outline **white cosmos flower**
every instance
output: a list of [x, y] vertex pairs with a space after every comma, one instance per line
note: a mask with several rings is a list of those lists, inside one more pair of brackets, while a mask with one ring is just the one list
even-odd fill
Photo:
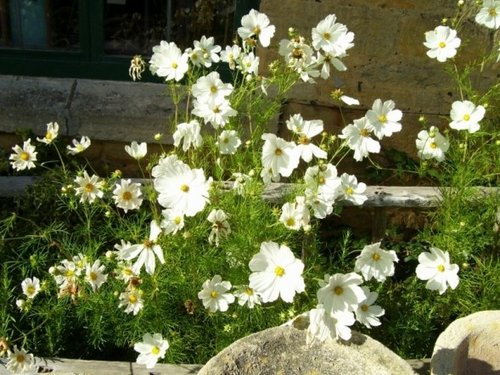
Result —
[[296, 36], [290, 40], [284, 39], [280, 41], [279, 54], [284, 57], [287, 66], [299, 73], [303, 82], [313, 82], [312, 77], [318, 77], [320, 74], [317, 64], [316, 59], [313, 55], [313, 50], [306, 42], [304, 37]]
[[12, 352], [8, 351], [8, 361], [6, 365], [7, 370], [13, 373], [21, 373], [31, 369], [34, 363], [34, 359], [33, 355], [27, 352], [22, 348], [19, 350], [15, 344]]
[[240, 58], [241, 50], [242, 52], [241, 47], [237, 45], [232, 45], [234, 46], [226, 46], [225, 50], [221, 51], [220, 55], [221, 61], [228, 63], [230, 69], [232, 70], [236, 69], [236, 65]]
[[134, 344], [134, 350], [140, 354], [136, 360], [137, 364], [144, 365], [149, 369], [153, 369], [158, 360], [164, 358], [167, 350], [169, 348], [169, 344], [167, 340], [162, 338], [162, 335], [159, 333], [155, 333], [152, 335], [148, 333], [143, 335], [143, 341]]
[[19, 171], [27, 169], [35, 168], [35, 161], [37, 161], [37, 154], [35, 146], [31, 145], [31, 139], [29, 139], [25, 141], [24, 140], [22, 149], [19, 145], [15, 145], [12, 149], [14, 153], [10, 155], [9, 159], [13, 169]]
[[47, 124], [47, 129], [44, 138], [37, 138], [38, 141], [46, 144], [50, 144], [51, 143], [57, 138], [59, 130], [59, 124], [56, 122], [51, 122]]
[[211, 67], [212, 63], [216, 63], [220, 61], [220, 58], [218, 54], [221, 50], [220, 46], [214, 44], [214, 37], [207, 38], [204, 34], [199, 41], [197, 40], [194, 41], [194, 49], [190, 50], [191, 60], [195, 65], [202, 65], [206, 67]]
[[332, 54], [334, 57], [342, 57], [346, 55], [346, 51], [354, 46], [353, 42], [354, 38], [354, 33], [348, 31], [347, 27], [344, 25], [336, 22], [336, 17], [334, 14], [330, 14], [318, 23], [316, 27], [312, 28], [312, 45], [317, 50], [321, 49]]
[[230, 304], [235, 301], [235, 297], [230, 293], [226, 293], [233, 287], [229, 281], [222, 281], [221, 275], [215, 275], [211, 280], [209, 279], [203, 283], [202, 290], [198, 293], [198, 297], [202, 302], [205, 308], [209, 310], [209, 312], [214, 312], [219, 311], [224, 312], [228, 310]]
[[75, 263], [66, 259], [62, 260], [60, 265], [56, 266], [53, 274], [56, 283], [62, 288], [69, 284], [75, 283], [77, 278], [77, 277], [81, 275], [81, 269], [77, 268]]
[[322, 219], [329, 215], [333, 212], [333, 200], [327, 199], [322, 195], [315, 191], [310, 190], [306, 190], [305, 195], [306, 193], [306, 202], [309, 207], [313, 210], [313, 216], [319, 219]]
[[347, 341], [351, 338], [352, 334], [349, 327], [355, 323], [354, 313], [346, 311], [337, 311], [332, 314], [327, 313], [327, 312], [322, 304], [318, 304], [318, 306], [308, 312], [309, 324], [307, 331], [306, 342], [307, 345], [313, 345], [316, 341], [323, 342], [329, 339], [332, 340], [339, 338]]
[[384, 102], [380, 99], [376, 99], [373, 104], [371, 109], [366, 112], [366, 117], [373, 127], [373, 132], [377, 138], [381, 139], [385, 136], [389, 137], [395, 132], [401, 131], [402, 127], [401, 123], [399, 123], [402, 117], [402, 113], [399, 109], [394, 109], [395, 105], [394, 101], [388, 100]]
[[238, 299], [238, 304], [241, 306], [247, 305], [248, 308], [253, 309], [256, 304], [260, 305], [261, 303], [261, 299], [259, 295], [255, 293], [253, 289], [246, 285], [239, 287], [235, 295]]
[[174, 147], [179, 147], [182, 141], [182, 147], [183, 151], [186, 151], [193, 146], [194, 150], [202, 145], [203, 141], [201, 134], [201, 127], [199, 123], [196, 119], [194, 119], [187, 123], [181, 123], [176, 126], [176, 130], [173, 135], [174, 143]]
[[165, 77], [165, 81], [174, 80], [178, 82], [182, 79], [189, 68], [188, 60], [189, 56], [181, 51], [174, 42], [167, 43], [166, 41], [161, 41], [159, 45], [154, 46], [152, 50], [153, 54], [149, 62], [151, 74], [161, 77]]
[[192, 87], [191, 90], [194, 97], [199, 99], [207, 97], [216, 97], [214, 98], [222, 97], [226, 97], [231, 94], [233, 90], [233, 86], [229, 83], [223, 83], [218, 72], [214, 71], [207, 75], [200, 77]]
[[113, 198], [117, 207], [122, 208], [125, 212], [125, 214], [129, 210], [134, 210], [139, 209], [143, 201], [140, 183], [132, 183], [130, 179], [121, 179], [120, 184], [116, 184], [115, 188], [113, 191]]
[[239, 61], [238, 59], [238, 64], [236, 68], [242, 72], [246, 77], [247, 80], [251, 80], [252, 76], [257, 76], [259, 67], [260, 60], [258, 56], [254, 56], [256, 55], [252, 52], [248, 52], [250, 53], [245, 53], [241, 55]]
[[270, 167], [268, 168], [263, 168], [261, 171], [260, 176], [263, 180], [264, 184], [269, 184], [273, 182], [279, 182], [281, 178], [280, 174], [274, 174], [272, 168]]
[[122, 280], [126, 283], [128, 283], [134, 278], [138, 279], [138, 275], [134, 272], [132, 263], [128, 261], [119, 261], [117, 265], [117, 267], [115, 271], [117, 274], [116, 278]]
[[184, 227], [184, 213], [181, 211], [177, 211], [173, 209], [166, 209], [162, 211], [163, 219], [160, 224], [160, 227], [164, 230], [165, 234], [175, 234]]
[[29, 299], [33, 299], [39, 292], [41, 288], [40, 285], [40, 281], [38, 278], [34, 277], [32, 278], [28, 278], [24, 279], [21, 285], [23, 292], [26, 296]]
[[448, 151], [450, 144], [447, 138], [440, 134], [439, 129], [433, 126], [430, 127], [429, 132], [425, 130], [420, 131], [417, 136], [416, 145], [418, 151], [418, 155], [421, 159], [426, 160], [434, 158], [439, 162], [445, 160], [445, 153]]
[[325, 79], [329, 78], [330, 74], [330, 66], [332, 66], [339, 71], [346, 71], [347, 68], [342, 61], [338, 58], [334, 56], [332, 52], [326, 52], [322, 51], [318, 52], [316, 62], [318, 66], [321, 66], [320, 74], [321, 78]]
[[230, 102], [223, 97], [202, 97], [204, 98], [194, 99], [192, 114], [204, 119], [205, 123], [209, 123], [216, 129], [223, 127], [229, 122], [229, 118], [237, 115], [237, 111], [230, 106]]
[[300, 230], [301, 228], [308, 229], [310, 220], [310, 214], [308, 209], [305, 203], [305, 197], [301, 196], [297, 196], [295, 202], [291, 203], [289, 202], [285, 203], [282, 207], [282, 212], [280, 216], [279, 221], [285, 225], [285, 227], [291, 230]]
[[327, 312], [330, 315], [338, 311], [355, 311], [361, 301], [362, 301], [367, 297], [359, 285], [363, 283], [363, 278], [359, 275], [353, 272], [350, 273], [344, 274], [338, 273], [331, 276], [329, 275], [325, 275], [325, 281], [320, 283], [321, 287], [317, 292], [318, 302], [322, 304]]
[[26, 306], [26, 301], [23, 299], [16, 299], [16, 303], [15, 301], [17, 307], [21, 312], [24, 311], [24, 310]]
[[457, 31], [446, 26], [439, 25], [432, 31], [426, 31], [425, 36], [426, 42], [422, 43], [428, 48], [427, 55], [431, 58], [436, 59], [440, 62], [445, 62], [447, 59], [452, 58], [456, 55], [457, 49], [461, 43], [461, 39], [457, 37]]
[[221, 237], [227, 237], [231, 233], [231, 229], [228, 220], [228, 216], [223, 210], [219, 209], [213, 209], [208, 216], [207, 219], [212, 225], [212, 229], [208, 239], [210, 244], [214, 243], [218, 248]]
[[137, 160], [144, 158], [147, 153], [147, 143], [143, 142], [139, 144], [135, 141], [132, 141], [130, 146], [128, 145], [125, 146], [125, 151], [133, 158]]
[[319, 148], [319, 147], [311, 143], [311, 139], [322, 132], [324, 128], [323, 121], [321, 120], [309, 120], [305, 121], [300, 114], [294, 114], [286, 123], [288, 128], [296, 134], [299, 138], [297, 147], [297, 151], [305, 162], [310, 162], [313, 156], [317, 158], [325, 159], [327, 157], [327, 153]]
[[91, 141], [89, 137], [85, 136], [82, 136], [80, 140], [80, 141], [73, 139], [72, 142], [73, 146], [67, 146], [67, 150], [68, 154], [73, 155], [75, 155], [80, 153], [86, 150], [91, 145]]
[[224, 155], [231, 155], [237, 152], [237, 148], [241, 145], [241, 141], [236, 131], [234, 130], [223, 130], [218, 137], [217, 144], [219, 148], [219, 152]]
[[370, 137], [371, 134], [374, 128], [367, 118], [363, 116], [363, 118], [354, 120], [354, 123], [343, 128], [342, 133], [338, 138], [346, 139], [348, 145], [351, 150], [354, 150], [354, 159], [357, 161], [361, 161], [371, 153], [380, 153], [380, 143], [376, 140]]
[[485, 108], [480, 105], [477, 106], [473, 103], [467, 100], [462, 101], [456, 101], [452, 104], [452, 108], [450, 112], [450, 115], [452, 122], [449, 124], [452, 129], [459, 130], [466, 130], [470, 133], [474, 133], [480, 129], [480, 125], [479, 123], [483, 118], [485, 114]]
[[245, 195], [245, 190], [248, 182], [252, 181], [252, 176], [243, 173], [235, 172], [231, 175], [234, 179], [233, 191], [234, 189], [238, 195]]
[[378, 296], [378, 292], [371, 292], [368, 287], [364, 286], [362, 288], [365, 293], [367, 298], [361, 302], [355, 312], [356, 320], [368, 328], [381, 325], [381, 321], [377, 318], [383, 315], [386, 311], [377, 305], [373, 305], [376, 300]]
[[368, 198], [364, 193], [367, 187], [365, 183], [362, 182], [358, 183], [357, 178], [353, 175], [348, 175], [347, 173], [343, 173], [340, 178], [341, 183], [339, 189], [339, 194], [343, 199], [351, 202], [356, 205], [362, 205]]
[[159, 194], [158, 199], [159, 204], [165, 208], [169, 208], [179, 212], [183, 212], [187, 216], [191, 217], [203, 210], [205, 206], [209, 201], [209, 190], [211, 183], [211, 179], [207, 180], [202, 169], [192, 169], [186, 164], [180, 161], [175, 157], [168, 157], [160, 161], [158, 166], [153, 169], [152, 174], [156, 177], [154, 180], [154, 187]]
[[479, 24], [483, 25], [488, 28], [496, 30], [500, 27], [500, 0], [483, 0], [483, 3], [481, 9], [475, 17], [475, 21]]
[[80, 195], [80, 202], [83, 203], [85, 202], [92, 203], [98, 198], [102, 198], [104, 194], [102, 190], [104, 185], [104, 181], [100, 180], [98, 176], [94, 175], [90, 177], [86, 171], [84, 171], [82, 176], [77, 176], [74, 181], [78, 186], [75, 190], [76, 195]]
[[100, 260], [98, 259], [91, 265], [87, 263], [85, 279], [91, 286], [94, 293], [95, 291], [101, 287], [104, 282], [106, 282], [107, 278], [107, 274], [104, 274], [105, 266], [100, 264]]
[[295, 294], [304, 292], [305, 288], [304, 280], [302, 276], [304, 265], [301, 260], [296, 258], [292, 252], [287, 246], [278, 244], [274, 242], [263, 242], [260, 247], [260, 251], [253, 256], [249, 263], [252, 273], [249, 278], [249, 286], [257, 293], [261, 296], [263, 302], [271, 302], [276, 300], [280, 297], [285, 302], [292, 303]]
[[269, 47], [271, 38], [274, 36], [275, 30], [275, 25], [270, 25], [270, 21], [267, 15], [261, 13], [254, 9], [252, 9], [248, 14], [243, 16], [241, 20], [241, 27], [239, 27], [237, 31], [239, 36], [241, 37], [243, 41], [254, 36], [256, 36], [263, 47]]
[[270, 169], [273, 176], [280, 175], [284, 177], [289, 177], [295, 168], [298, 166], [300, 155], [297, 151], [296, 144], [292, 142], [288, 142], [271, 133], [264, 133], [261, 139], [265, 141], [263, 146], [262, 157], [261, 156], [262, 164], [264, 169]]
[[393, 276], [395, 271], [394, 262], [398, 262], [399, 260], [394, 250], [385, 250], [380, 247], [381, 243], [377, 242], [366, 246], [362, 249], [361, 254], [356, 257], [355, 268], [354, 267], [355, 272], [361, 272], [365, 280], [368, 281], [372, 278], [374, 278], [379, 282], [383, 282], [389, 276]]
[[458, 272], [460, 268], [455, 264], [450, 264], [449, 252], [443, 252], [440, 248], [431, 247], [429, 252], [422, 252], [418, 258], [419, 264], [416, 269], [416, 277], [422, 280], [427, 280], [426, 288], [432, 290], [438, 290], [440, 295], [442, 294], [447, 290], [448, 286], [452, 289], [456, 288], [459, 282]]
[[137, 315], [141, 309], [145, 306], [142, 297], [143, 292], [139, 289], [135, 288], [131, 288], [120, 294], [119, 299], [119, 307], [125, 307], [124, 313], [132, 313], [133, 315]]
[[312, 196], [316, 195], [320, 196], [321, 199], [333, 204], [335, 199], [338, 194], [338, 190], [341, 184], [341, 181], [337, 174], [337, 170], [335, 166], [330, 163], [317, 166], [309, 167], [306, 171], [304, 177], [306, 188], [306, 195]]
[[157, 222], [153, 220], [151, 224], [149, 237], [140, 244], [135, 244], [121, 250], [121, 257], [126, 260], [131, 260], [137, 258], [137, 259], [133, 266], [133, 270], [138, 275], [144, 264], [147, 274], [153, 274], [156, 267], [155, 254], [161, 264], [165, 263], [162, 247], [157, 242], [161, 230]]

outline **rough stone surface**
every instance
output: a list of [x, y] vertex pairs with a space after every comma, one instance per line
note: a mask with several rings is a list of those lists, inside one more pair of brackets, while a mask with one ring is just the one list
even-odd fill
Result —
[[431, 362], [431, 373], [434, 375], [446, 375], [450, 374], [459, 375], [496, 375], [500, 374], [500, 310], [492, 311], [481, 311], [459, 319], [450, 324], [446, 329], [438, 338], [435, 345]]
[[279, 374], [294, 375], [344, 374], [355, 375], [386, 375], [393, 374], [397, 375], [414, 374], [411, 366], [379, 342], [357, 332], [353, 332], [353, 337], [349, 342], [343, 343], [334, 342], [323, 344], [316, 343], [310, 349], [306, 345], [306, 331], [289, 326], [281, 326], [262, 331], [239, 340], [232, 344], [210, 360], [200, 371], [198, 375], [275, 375]]

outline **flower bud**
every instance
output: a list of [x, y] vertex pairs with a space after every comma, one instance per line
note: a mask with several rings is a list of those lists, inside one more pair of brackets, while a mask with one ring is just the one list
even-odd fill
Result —
[[160, 133], [156, 133], [154, 136], [154, 140], [159, 141], [161, 140], [163, 135]]

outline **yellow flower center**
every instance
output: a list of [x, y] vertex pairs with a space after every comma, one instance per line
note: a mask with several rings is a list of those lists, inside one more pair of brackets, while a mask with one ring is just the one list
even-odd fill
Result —
[[90, 280], [94, 281], [97, 280], [97, 274], [94, 272], [90, 272], [89, 276]]
[[221, 111], [219, 106], [216, 106], [213, 110], [214, 113], [220, 113]]
[[126, 201], [128, 201], [132, 199], [132, 193], [129, 191], [125, 191], [122, 195], [122, 199]]
[[284, 268], [280, 266], [276, 266], [275, 270], [274, 271], [275, 275], [279, 277], [281, 277], [285, 274], [285, 270]]
[[17, 354], [16, 356], [16, 360], [18, 363], [22, 363], [25, 362], [25, 356], [22, 354]]
[[378, 117], [378, 121], [382, 123], [386, 123], [387, 122], [387, 118], [386, 116], [382, 114], [383, 115], [379, 115]]
[[465, 121], [469, 121], [470, 119], [470, 115], [469, 114], [465, 114], [463, 117], [464, 122]]
[[305, 145], [311, 144], [310, 143], [310, 138], [306, 137], [308, 136], [302, 135], [301, 135], [299, 139], [299, 143]]
[[133, 275], [133, 270], [130, 268], [124, 268], [123, 270], [123, 274], [127, 276], [129, 276]]
[[175, 61], [174, 63], [173, 61], [172, 66], [173, 69], [177, 69], [178, 67], [178, 65]]
[[154, 242], [148, 239], [145, 239], [143, 243], [144, 247], [149, 248], [147, 249], [151, 249], [153, 247], [154, 243]]
[[257, 26], [253, 29], [253, 33], [256, 35], [259, 35], [261, 33], [261, 29]]
[[302, 58], [303, 54], [303, 51], [299, 48], [294, 48], [292, 51], [292, 57], [298, 59]]
[[334, 289], [334, 293], [337, 295], [340, 295], [344, 293], [342, 292], [344, 292], [342, 287], [338, 286], [337, 285]]
[[48, 140], [52, 140], [53, 138], [53, 134], [51, 132], [47, 132], [45, 136], [46, 139]]
[[276, 156], [278, 156], [282, 155], [283, 151], [279, 148], [276, 148], [274, 153], [275, 153]]
[[160, 353], [160, 349], [156, 346], [153, 346], [152, 350], [151, 348], [151, 353], [154, 355], [158, 355]]
[[226, 137], [221, 141], [226, 144], [229, 143], [229, 138]]
[[490, 8], [488, 12], [490, 16], [495, 17], [497, 16], [497, 13], [496, 8]]
[[437, 144], [435, 142], [431, 142], [430, 144], [430, 148], [435, 149], [437, 148]]
[[74, 276], [74, 271], [70, 269], [66, 270], [65, 276], [67, 277], [71, 277]]
[[329, 40], [331, 38], [331, 34], [327, 32], [326, 31], [323, 35], [323, 37], [325, 40]]
[[437, 268], [439, 272], [444, 272], [445, 270], [444, 264], [443, 266], [442, 264], [437, 267]]
[[87, 193], [91, 193], [94, 189], [94, 185], [91, 183], [87, 183], [84, 188]]
[[346, 195], [350, 195], [349, 196], [353, 194], [354, 191], [352, 187], [348, 187], [345, 191]]
[[293, 218], [288, 218], [286, 221], [286, 225], [290, 227], [295, 225], [295, 219]]
[[364, 137], [368, 137], [370, 133], [367, 129], [362, 129], [359, 134]]
[[374, 253], [372, 256], [372, 259], [375, 261], [379, 261], [381, 257], [378, 253]]
[[439, 43], [439, 47], [441, 48], [445, 48], [446, 47], [446, 43], [442, 41], [442, 42]]
[[129, 295], [128, 298], [128, 300], [130, 304], [135, 304], [137, 301], [138, 300], [136, 296], [132, 294], [133, 295]]
[[218, 292], [216, 291], [211, 291], [210, 293], [210, 297], [213, 298], [217, 298], [218, 294]]
[[245, 293], [246, 294], [250, 296], [254, 294], [254, 292], [252, 288], [246, 288]]
[[361, 310], [365, 312], [368, 311], [369, 307], [368, 305], [364, 304], [361, 306]]
[[31, 295], [35, 293], [36, 289], [33, 285], [31, 285], [27, 287], [27, 291], [28, 295]]
[[189, 192], [189, 186], [185, 184], [182, 184], [180, 188], [181, 191], [185, 193]]
[[20, 153], [19, 158], [24, 161], [28, 161], [30, 157], [29, 153], [28, 153], [24, 151]]
[[319, 184], [321, 185], [325, 184], [325, 180], [324, 176], [319, 176], [318, 181]]
[[213, 93], [216, 93], [217, 91], [217, 87], [215, 86], [211, 86], [210, 90], [212, 94]]
[[174, 222], [177, 226], [178, 225], [180, 224], [182, 220], [181, 217], [178, 216], [174, 218]]

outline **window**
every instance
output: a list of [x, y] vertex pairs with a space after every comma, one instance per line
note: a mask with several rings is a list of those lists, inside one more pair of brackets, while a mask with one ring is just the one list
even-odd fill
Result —
[[250, 9], [258, 7], [259, 0], [0, 0], [0, 74], [107, 79], [128, 80], [128, 68], [131, 57], [136, 54], [151, 55], [151, 48], [162, 40], [174, 41], [182, 48], [189, 47], [194, 39], [198, 39], [203, 35], [215, 37], [217, 43], [223, 46], [231, 43], [242, 15], [246, 14]]

